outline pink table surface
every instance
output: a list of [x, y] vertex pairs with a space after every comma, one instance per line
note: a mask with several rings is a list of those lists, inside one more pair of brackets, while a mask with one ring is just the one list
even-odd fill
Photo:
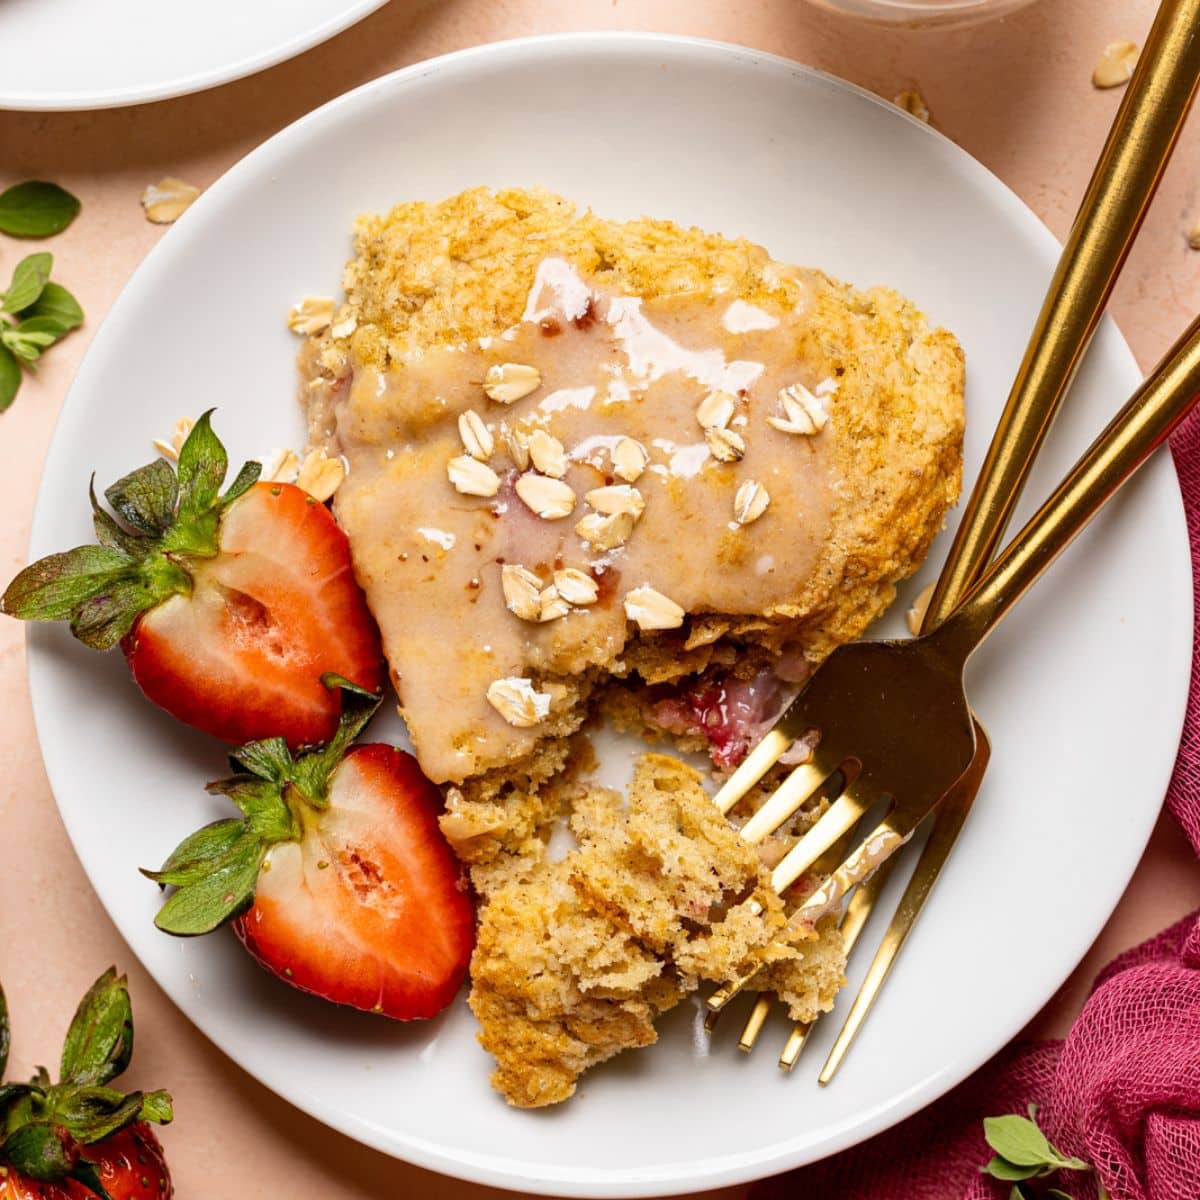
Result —
[[[145, 185], [171, 173], [205, 186], [266, 137], [326, 100], [385, 72], [447, 51], [509, 37], [565, 30], [634, 29], [697, 35], [748, 44], [816, 65], [886, 96], [919, 84], [939, 128], [1011, 185], [1059, 236], [1063, 235], [1119, 98], [1090, 87], [1090, 70], [1106, 42], [1142, 38], [1153, 14], [1154, 0], [1044, 0], [1014, 17], [968, 31], [921, 34], [881, 31], [816, 13], [798, 0], [582, 0], [553, 4], [531, 0], [397, 0], [335, 40], [257, 77], [183, 99], [117, 111], [53, 115], [0, 113], [0, 185], [30, 176], [54, 179], [74, 190], [85, 206], [73, 228], [52, 243], [59, 276], [77, 292], [89, 316], [89, 326], [54, 351], [0, 422], [0, 582], [23, 566], [36, 484], [60, 405], [91, 335], [132, 271], [163, 232], [145, 221], [137, 199]], [[181, 1198], [278, 1196], [343, 1200], [419, 1195], [437, 1200], [472, 1200], [500, 1193], [436, 1176], [369, 1151], [290, 1108], [218, 1052], [178, 1013], [135, 961], [92, 894], [61, 826], [34, 741], [20, 626], [3, 620], [0, 633], [0, 862], [0, 970], [16, 1025], [15, 1073], [56, 1058], [59, 1039], [78, 996], [102, 967], [116, 961], [132, 978], [139, 1046], [132, 1082], [171, 1087], [179, 1118], [164, 1136]], [[1116, 294], [1115, 314], [1144, 368], [1152, 364], [1200, 306], [1200, 253], [1188, 249], [1184, 233], [1200, 220], [1200, 128], [1194, 120], [1181, 145]], [[1200, 876], [1178, 830], [1162, 821], [1122, 903], [1086, 960], [1031, 1027], [1036, 1036], [1061, 1035], [1077, 1012], [1095, 970], [1115, 954], [1200, 904]], [[0, 271], [10, 269], [18, 247], [4, 241]], [[709, 1193], [731, 1200], [746, 1189]]]

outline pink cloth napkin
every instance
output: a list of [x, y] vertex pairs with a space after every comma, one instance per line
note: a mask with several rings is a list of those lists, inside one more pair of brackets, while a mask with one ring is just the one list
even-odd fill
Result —
[[[1149, 941], [1117, 958], [1097, 977], [1092, 994], [1064, 1042], [1015, 1043], [943, 1099], [897, 1127], [847, 1153], [755, 1186], [752, 1200], [1007, 1200], [1012, 1187], [979, 1174], [991, 1154], [983, 1138], [983, 1117], [1024, 1112], [1031, 1102], [1039, 1105], [1038, 1122], [1061, 1151], [1092, 1163], [1112, 1200], [1200, 1200], [1200, 913], [1194, 913]], [[1200, 632], [1193, 650], [1192, 684], [1182, 742], [1166, 804], [1200, 856], [1200, 656]], [[1189, 526], [1197, 608], [1200, 613], [1200, 416], [1197, 412], [1175, 435], [1171, 447], [1181, 482]], [[1062, 1171], [1051, 1183], [1079, 1200], [1096, 1197], [1096, 1175]]]

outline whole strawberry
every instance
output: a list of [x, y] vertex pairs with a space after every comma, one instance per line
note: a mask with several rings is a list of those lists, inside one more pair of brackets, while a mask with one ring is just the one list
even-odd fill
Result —
[[287, 984], [336, 1003], [402, 1020], [432, 1017], [450, 1003], [465, 977], [474, 939], [474, 906], [460, 866], [437, 825], [442, 797], [411, 756], [385, 744], [350, 745], [380, 703], [378, 698], [347, 690], [339, 732], [326, 747], [294, 758], [281, 737], [250, 743], [230, 755], [237, 776], [209, 785], [209, 791], [227, 795], [245, 815], [212, 823], [181, 842], [160, 870], [142, 872], [162, 885], [176, 887], [155, 919], [159, 929], [180, 936], [202, 935], [229, 921], [252, 956]]
[[[132, 1016], [126, 980], [110, 968], [97, 980], [78, 1007], [63, 1046], [59, 1083], [52, 1084], [44, 1067], [28, 1083], [0, 1083], [0, 1200], [136, 1200], [169, 1200], [174, 1192], [162, 1150], [149, 1122], [169, 1123], [173, 1116], [170, 1096], [165, 1091], [123, 1093], [109, 1086], [128, 1067], [133, 1047]], [[0, 1079], [6, 1066], [9, 1043], [7, 1008], [0, 990]]]
[[259, 483], [260, 464], [248, 462], [222, 496], [229, 460], [205, 413], [180, 449], [177, 471], [162, 458], [116, 481], [104, 494], [117, 517], [100, 507], [92, 490], [93, 525], [99, 542], [44, 558], [19, 573], [0, 599], [0, 611], [26, 620], [67, 620], [75, 637], [96, 650], [121, 645], [138, 686], [154, 702], [183, 721], [233, 744], [280, 735], [293, 747], [328, 740], [337, 728], [341, 704], [337, 687], [326, 687], [325, 677], [335, 673], [374, 693], [383, 685], [380, 637], [352, 573], [348, 541], [326, 507], [293, 485]]

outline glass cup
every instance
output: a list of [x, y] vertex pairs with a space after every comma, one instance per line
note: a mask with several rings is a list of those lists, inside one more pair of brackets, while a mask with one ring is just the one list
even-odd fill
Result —
[[923, 28], [965, 25], [1010, 13], [1028, 4], [1032, 0], [809, 0], [818, 7], [842, 14], [907, 28]]

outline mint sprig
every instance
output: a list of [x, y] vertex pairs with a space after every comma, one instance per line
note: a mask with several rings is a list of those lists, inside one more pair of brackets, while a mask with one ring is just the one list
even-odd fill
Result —
[[[995, 1155], [980, 1171], [996, 1179], [1013, 1183], [1009, 1200], [1029, 1200], [1021, 1185], [1024, 1181], [1043, 1178], [1064, 1170], [1077, 1171], [1091, 1171], [1091, 1166], [1079, 1158], [1068, 1156], [1052, 1144], [1036, 1123], [1037, 1106], [1032, 1104], [1028, 1106], [1028, 1118], [1013, 1114], [983, 1119], [985, 1139]], [[1038, 1195], [1071, 1200], [1065, 1192], [1053, 1188]], [[1102, 1200], [1105, 1192], [1101, 1186]]]
[[42, 181], [28, 181], [10, 187], [0, 194], [0, 232], [16, 237], [31, 238], [49, 237], [66, 229], [79, 213], [81, 206], [77, 198], [58, 185]]
[[22, 382], [22, 367], [32, 370], [43, 353], [83, 322], [84, 314], [79, 304], [67, 289], [49, 280], [54, 260], [50, 253], [39, 252], [22, 259], [15, 268], [8, 288], [0, 293], [0, 315], [0, 335], [0, 412], [9, 408]]

